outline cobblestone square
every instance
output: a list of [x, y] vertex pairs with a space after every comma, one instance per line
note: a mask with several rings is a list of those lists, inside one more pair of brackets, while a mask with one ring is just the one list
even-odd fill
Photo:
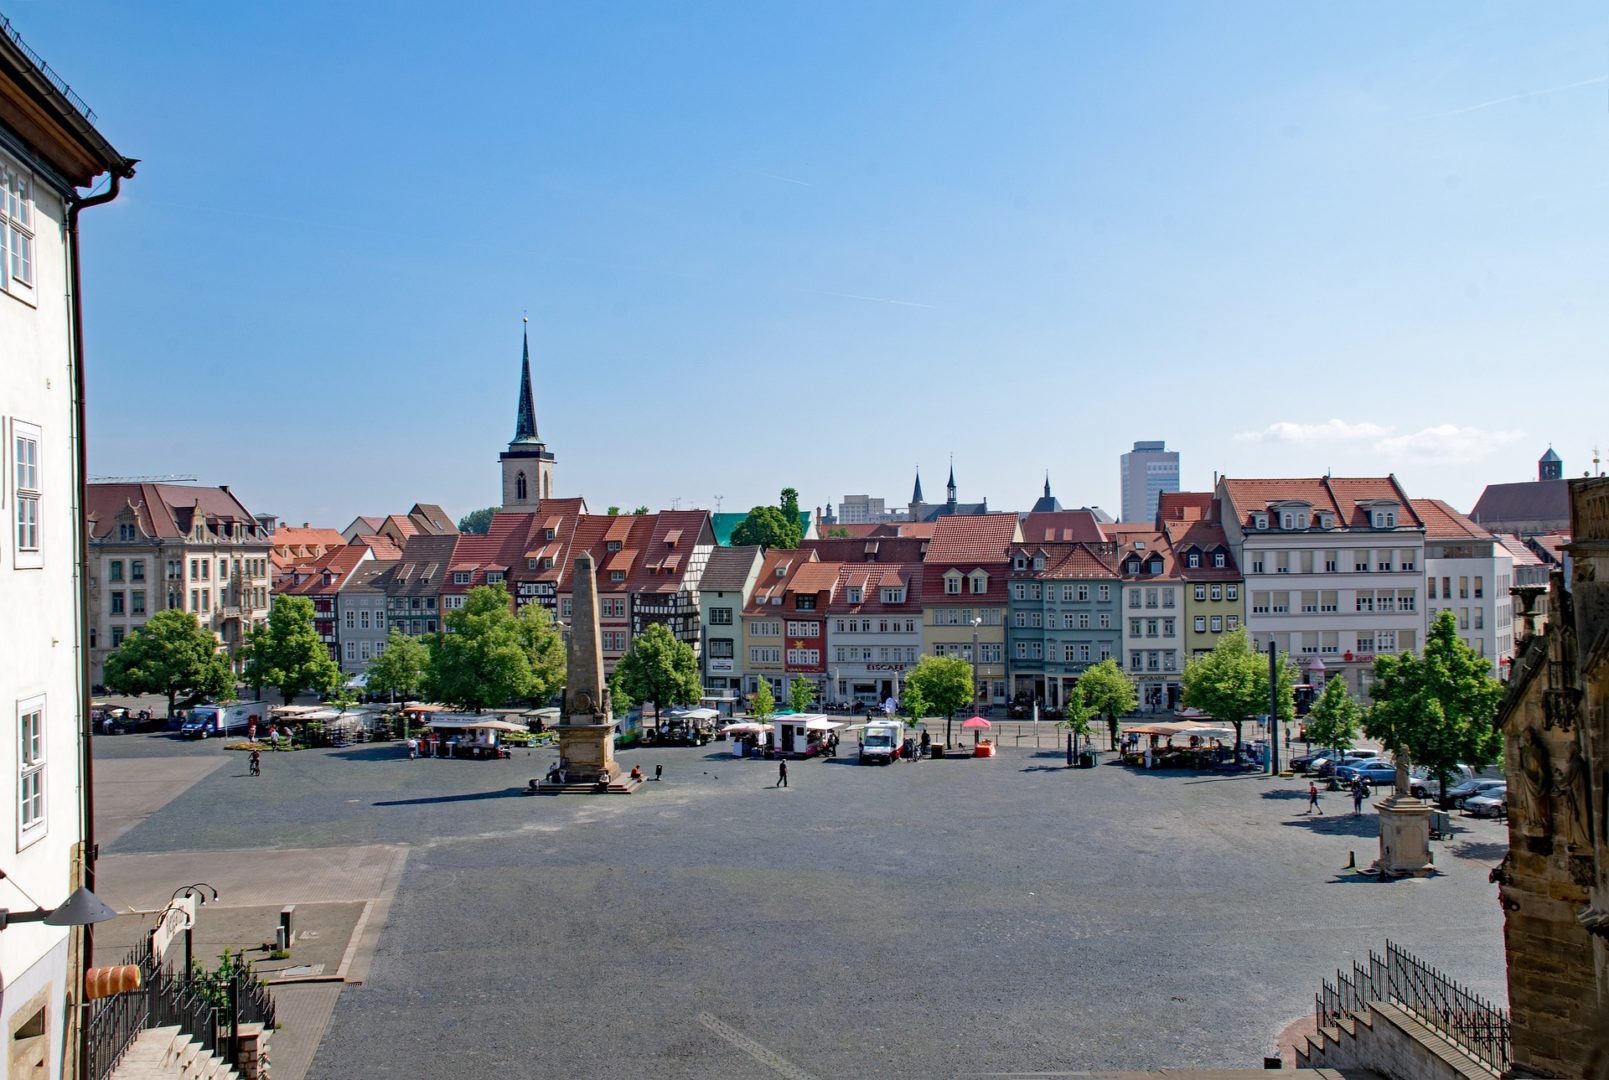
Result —
[[775, 789], [776, 763], [736, 760], [716, 747], [624, 751], [623, 764], [665, 765], [665, 780], [628, 797], [536, 798], [519, 793], [550, 761], [542, 752], [501, 762], [408, 761], [395, 743], [269, 756], [257, 781], [229, 760], [115, 842], [114, 853], [407, 842], [409, 858], [365, 982], [343, 989], [311, 1076], [616, 1075], [625, 1067], [675, 1077], [945, 1075], [1174, 1066], [1256, 1066], [1286, 1024], [1308, 1013], [1318, 980], [1390, 938], [1488, 996], [1504, 999], [1499, 910], [1486, 874], [1505, 849], [1502, 823], [1459, 820], [1460, 833], [1435, 845], [1438, 877], [1382, 884], [1344, 873], [1350, 854], [1365, 866], [1377, 853], [1374, 816], [1352, 817], [1350, 799], [1329, 793], [1323, 817], [1304, 816], [1305, 781], [1064, 767], [1058, 753], [1005, 749], [997, 758], [861, 768], [848, 759], [790, 762], [788, 789]]

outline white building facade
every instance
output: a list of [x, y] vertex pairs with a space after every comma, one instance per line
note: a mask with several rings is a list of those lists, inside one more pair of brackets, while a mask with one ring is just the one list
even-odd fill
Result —
[[[15, 913], [57, 908], [91, 873], [84, 802], [87, 694], [83, 568], [80, 561], [82, 471], [78, 465], [83, 380], [74, 328], [79, 292], [70, 232], [70, 207], [99, 174], [113, 173], [112, 195], [134, 168], [94, 130], [88, 112], [24, 52], [7, 24], [0, 33], [0, 340], [5, 346], [0, 381], [0, 612], [4, 612], [5, 648], [0, 650], [0, 708], [9, 736], [0, 740], [0, 764], [10, 776], [1, 814], [0, 907]], [[6, 1042], [6, 1075], [53, 1079], [72, 1073], [75, 1045], [72, 1016], [81, 999], [85, 931], [28, 922], [13, 922], [0, 932], [0, 1023]]]
[[1224, 529], [1245, 579], [1246, 625], [1255, 648], [1266, 651], [1270, 642], [1305, 670], [1321, 658], [1325, 677], [1340, 673], [1353, 696], [1366, 697], [1376, 655], [1415, 651], [1423, 647], [1427, 624], [1425, 602], [1425, 527], [1394, 477], [1322, 479], [1242, 480], [1221, 479], [1217, 490]]
[[1513, 611], [1510, 590], [1514, 582], [1514, 560], [1508, 549], [1493, 534], [1439, 500], [1414, 500], [1414, 508], [1427, 525], [1425, 564], [1427, 623], [1441, 610], [1450, 610], [1457, 620], [1458, 636], [1476, 653], [1491, 660], [1494, 675], [1505, 676], [1514, 655]]

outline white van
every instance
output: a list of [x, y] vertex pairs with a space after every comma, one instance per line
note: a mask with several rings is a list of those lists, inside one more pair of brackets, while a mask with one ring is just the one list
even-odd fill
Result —
[[890, 764], [899, 758], [903, 741], [903, 723], [891, 720], [875, 720], [867, 723], [863, 731], [858, 761], [862, 764]]

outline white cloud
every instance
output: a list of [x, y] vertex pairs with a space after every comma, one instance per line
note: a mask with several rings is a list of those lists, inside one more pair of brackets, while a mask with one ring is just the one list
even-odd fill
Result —
[[1338, 418], [1333, 418], [1322, 423], [1277, 422], [1262, 430], [1238, 433], [1233, 437], [1238, 441], [1304, 444], [1337, 442], [1380, 438], [1389, 434], [1389, 429], [1368, 422], [1350, 423]]
[[1519, 431], [1487, 431], [1476, 427], [1442, 424], [1407, 434], [1389, 436], [1379, 440], [1375, 448], [1382, 454], [1416, 461], [1451, 464], [1483, 458], [1496, 448], [1516, 441], [1524, 435]]

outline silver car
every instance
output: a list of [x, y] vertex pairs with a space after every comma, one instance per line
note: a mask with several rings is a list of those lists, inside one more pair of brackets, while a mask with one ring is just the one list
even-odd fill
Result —
[[1471, 816], [1484, 817], [1501, 817], [1506, 815], [1506, 783], [1499, 783], [1484, 790], [1479, 794], [1466, 799], [1463, 804], [1465, 812]]

